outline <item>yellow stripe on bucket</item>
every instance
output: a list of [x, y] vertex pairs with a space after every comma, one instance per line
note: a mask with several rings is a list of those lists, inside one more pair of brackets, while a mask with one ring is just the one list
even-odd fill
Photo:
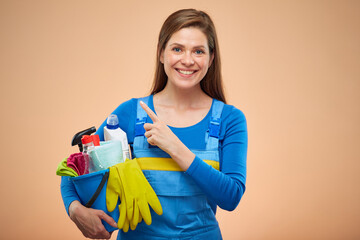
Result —
[[[172, 171], [183, 171], [179, 166], [173, 159], [169, 158], [161, 158], [146, 157], [142, 158], [137, 158], [138, 163], [141, 169], [144, 170], [153, 170]], [[219, 170], [219, 162], [212, 160], [204, 160], [204, 162], [205, 162], [214, 168], [214, 169]]]

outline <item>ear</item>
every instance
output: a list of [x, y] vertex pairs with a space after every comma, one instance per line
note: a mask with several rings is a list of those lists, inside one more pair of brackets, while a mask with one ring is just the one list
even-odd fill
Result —
[[212, 53], [210, 57], [209, 64], [209, 68], [210, 68], [213, 62], [214, 57], [214, 53]]
[[160, 59], [159, 59], [162, 64], [164, 64], [164, 49], [162, 49], [160, 55]]

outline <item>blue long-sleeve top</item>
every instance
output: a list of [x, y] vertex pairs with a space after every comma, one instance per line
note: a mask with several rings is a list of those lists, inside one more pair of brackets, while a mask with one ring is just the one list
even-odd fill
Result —
[[[221, 117], [221, 125], [219, 137], [220, 167], [220, 171], [215, 169], [196, 156], [186, 173], [190, 175], [208, 197], [213, 210], [216, 211], [216, 205], [223, 209], [230, 211], [235, 209], [244, 193], [246, 180], [247, 136], [247, 128], [245, 116], [241, 111], [233, 106], [225, 104]], [[205, 149], [205, 134], [208, 129], [209, 120], [211, 116], [211, 109], [206, 117], [198, 123], [192, 126], [183, 128], [178, 128], [169, 126], [175, 135], [190, 149]], [[121, 129], [127, 133], [128, 142], [132, 146], [134, 140], [136, 112], [137, 108], [137, 99], [134, 98], [123, 103], [112, 112], [119, 117], [119, 125]], [[62, 177], [61, 186], [61, 191], [65, 207], [67, 211], [72, 201], [76, 200], [80, 201], [72, 182], [66, 177]], [[106, 119], [99, 128], [96, 133], [100, 136], [100, 140], [104, 140], [104, 134], [103, 129], [106, 124]], [[151, 95], [148, 105], [154, 112], [153, 99]]]

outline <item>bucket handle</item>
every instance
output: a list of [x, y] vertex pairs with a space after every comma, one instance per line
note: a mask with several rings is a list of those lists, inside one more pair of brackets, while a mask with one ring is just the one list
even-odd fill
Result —
[[90, 208], [96, 200], [105, 184], [107, 180], [109, 175], [109, 171], [106, 171], [98, 187], [93, 195], [90, 199], [85, 205], [85, 207]]

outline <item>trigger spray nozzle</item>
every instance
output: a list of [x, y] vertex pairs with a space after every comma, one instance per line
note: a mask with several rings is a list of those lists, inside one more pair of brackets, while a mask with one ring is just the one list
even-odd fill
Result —
[[73, 146], [78, 145], [80, 152], [84, 151], [83, 150], [83, 148], [81, 140], [84, 135], [90, 135], [95, 132], [96, 132], [96, 128], [95, 127], [91, 127], [91, 128], [86, 129], [75, 134], [72, 140], [71, 145]]

